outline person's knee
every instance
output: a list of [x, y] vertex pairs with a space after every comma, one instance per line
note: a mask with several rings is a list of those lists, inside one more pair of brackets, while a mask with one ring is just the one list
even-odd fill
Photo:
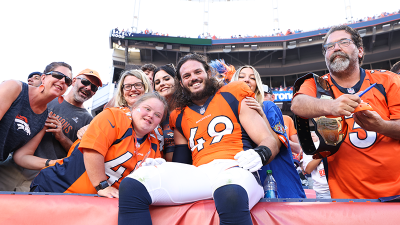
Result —
[[215, 203], [220, 219], [221, 224], [238, 224], [243, 225], [252, 224], [249, 207], [249, 202], [247, 193], [245, 189], [239, 185], [233, 184], [229, 185], [226, 185], [219, 188], [214, 192], [214, 197]]

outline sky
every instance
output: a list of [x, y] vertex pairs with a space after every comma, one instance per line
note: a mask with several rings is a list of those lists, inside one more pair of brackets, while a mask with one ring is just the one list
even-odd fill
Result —
[[[132, 28], [135, 0], [115, 0], [111, 1], [99, 0], [76, 0], [62, 1], [54, 0], [50, 1], [42, 0], [21, 0], [19, 1], [1, 1], [0, 6], [0, 69], [0, 82], [10, 79], [26, 81], [28, 74], [34, 71], [43, 71], [46, 65], [54, 61], [64, 61], [72, 66], [74, 76], [82, 70], [88, 68], [98, 71], [104, 83], [109, 82], [112, 66], [112, 51], [109, 47], [109, 37], [111, 29], [117, 27], [121, 30]], [[369, 0], [336, 1], [314, 0], [279, 0], [277, 7], [277, 17], [279, 21], [279, 27], [281, 31], [300, 29], [305, 31], [316, 29], [346, 22], [346, 4], [350, 4], [352, 18], [362, 18], [379, 14], [384, 11], [389, 12], [398, 11], [400, 7], [400, 1], [386, 0], [375, 1]], [[221, 2], [215, 2], [209, 1], [209, 32], [218, 37], [229, 37], [233, 35], [268, 35], [273, 33], [273, 0], [256, 0]], [[166, 33], [170, 35], [196, 37], [203, 32], [203, 19], [204, 3], [197, 1], [171, 0], [141, 0], [139, 11], [138, 30], [150, 29], [162, 33]]]

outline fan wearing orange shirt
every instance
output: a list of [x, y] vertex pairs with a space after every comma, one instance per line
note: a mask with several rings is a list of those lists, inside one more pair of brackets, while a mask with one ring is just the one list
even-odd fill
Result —
[[[321, 116], [344, 116], [348, 126], [347, 135], [336, 154], [328, 157], [328, 182], [333, 198], [377, 199], [376, 198], [391, 196], [400, 194], [400, 165], [397, 160], [400, 156], [400, 97], [400, 79], [398, 75], [388, 71], [370, 70], [365, 70], [360, 67], [364, 56], [364, 51], [362, 39], [357, 31], [347, 26], [342, 25], [331, 28], [324, 39], [323, 48], [326, 64], [330, 73], [323, 76], [329, 83], [336, 99], [316, 99], [317, 89], [314, 79], [306, 79], [293, 98], [291, 109], [295, 114], [304, 118], [315, 118]], [[368, 103], [375, 110], [369, 110], [353, 113], [356, 108], [362, 101]], [[374, 83], [378, 83], [361, 97], [357, 93], [366, 89]]]
[[30, 189], [35, 192], [54, 192], [75, 193], [98, 194], [102, 196], [118, 198], [119, 194], [118, 190], [121, 180], [133, 171], [140, 162], [147, 158], [160, 158], [159, 142], [154, 132], [154, 128], [158, 125], [167, 113], [167, 103], [164, 98], [157, 93], [146, 93], [138, 100], [134, 104], [131, 111], [126, 107], [107, 108], [93, 119], [81, 140], [78, 139], [71, 148], [68, 157], [58, 161], [53, 165], [42, 170], [33, 181]]
[[148, 205], [178, 205], [213, 198], [222, 224], [252, 224], [250, 210], [263, 196], [263, 190], [256, 171], [270, 162], [278, 153], [281, 142], [272, 135], [272, 130], [259, 114], [244, 103], [246, 97], [255, 95], [244, 82], [233, 82], [220, 88], [217, 81], [211, 77], [211, 72], [206, 57], [198, 54], [189, 54], [180, 59], [177, 65], [176, 84], [176, 101], [178, 109], [172, 112], [170, 118], [170, 126], [174, 131], [175, 149], [172, 162], [167, 162], [160, 165], [141, 167], [121, 182], [119, 208], [119, 224], [152, 224]]

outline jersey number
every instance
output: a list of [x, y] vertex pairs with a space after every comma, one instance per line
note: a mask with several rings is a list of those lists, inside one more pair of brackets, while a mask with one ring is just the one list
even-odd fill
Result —
[[[213, 118], [208, 125], [207, 130], [208, 135], [213, 138], [210, 144], [210, 145], [213, 144], [217, 143], [221, 141], [224, 135], [228, 134], [232, 134], [234, 125], [233, 124], [233, 123], [228, 117], [224, 116], [218, 116], [214, 118]], [[196, 128], [191, 128], [190, 133], [189, 142], [191, 150], [192, 152], [196, 147], [198, 151], [201, 151], [204, 147], [204, 143], [207, 141], [202, 137], [201, 137], [195, 140], [194, 139], [196, 135], [198, 128], [199, 127], [194, 127]], [[216, 127], [218, 124], [222, 124], [226, 127], [224, 129], [220, 131], [216, 131]]]
[[116, 167], [124, 163], [130, 159], [132, 158], [133, 154], [129, 152], [126, 152], [126, 153], [110, 161], [105, 162], [105, 172], [108, 177], [108, 182], [110, 185], [111, 186], [112, 185], [120, 179], [122, 178], [122, 176], [126, 169], [125, 167], [121, 166], [115, 171], [112, 168]]
[[365, 131], [366, 132], [366, 136], [364, 139], [360, 139], [358, 136], [358, 132], [353, 132], [349, 133], [349, 139], [352, 145], [358, 148], [368, 148], [370, 147], [376, 142], [377, 138], [377, 133], [372, 131], [367, 131], [362, 128], [355, 122], [354, 122], [353, 126], [353, 130], [356, 129], [361, 129]]

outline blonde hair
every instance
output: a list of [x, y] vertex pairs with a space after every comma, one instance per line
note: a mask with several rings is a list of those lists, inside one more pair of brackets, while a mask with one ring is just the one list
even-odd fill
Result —
[[149, 78], [147, 76], [143, 71], [134, 69], [135, 70], [131, 70], [125, 71], [121, 74], [121, 76], [117, 86], [117, 91], [114, 98], [115, 98], [115, 105], [113, 106], [117, 107], [128, 106], [128, 104], [124, 97], [123, 87], [124, 81], [127, 76], [133, 76], [141, 80], [144, 85], [144, 93], [147, 93], [152, 91]]
[[235, 73], [233, 76], [231, 81], [238, 81], [241, 70], [245, 68], [249, 68], [252, 69], [255, 76], [256, 82], [256, 88], [254, 92], [256, 101], [261, 105], [263, 104], [264, 98], [264, 93], [263, 86], [260, 75], [259, 74], [257, 70], [253, 67], [249, 65], [245, 65], [245, 66], [240, 67]]

